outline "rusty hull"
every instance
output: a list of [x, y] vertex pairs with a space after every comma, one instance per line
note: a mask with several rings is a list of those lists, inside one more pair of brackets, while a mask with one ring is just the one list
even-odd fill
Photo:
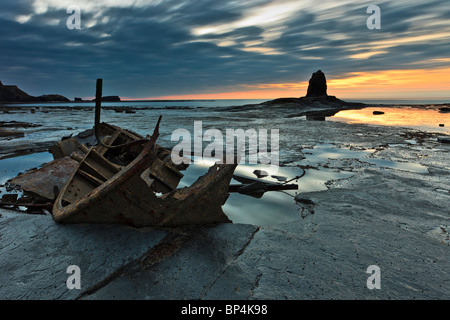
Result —
[[53, 216], [55, 221], [62, 223], [110, 223], [130, 225], [136, 227], [144, 227], [149, 226], [164, 227], [231, 222], [221, 209], [228, 197], [228, 188], [235, 169], [237, 165], [216, 164], [210, 168], [208, 172], [189, 187], [175, 189], [182, 176], [172, 164], [165, 149], [156, 145], [156, 139], [152, 139], [132, 162], [124, 167], [112, 163], [101, 154], [103, 150], [90, 149], [82, 160], [57, 198], [53, 208]]
[[19, 185], [22, 190], [26, 191], [48, 200], [54, 200], [57, 194], [55, 194], [55, 187], [59, 190], [61, 190], [77, 166], [77, 162], [69, 157], [63, 157], [50, 162], [41, 168], [29, 171], [9, 180], [9, 182], [15, 185]]

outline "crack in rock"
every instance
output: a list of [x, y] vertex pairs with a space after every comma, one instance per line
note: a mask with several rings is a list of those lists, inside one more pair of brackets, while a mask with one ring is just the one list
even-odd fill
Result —
[[[245, 242], [243, 246], [236, 254], [222, 271], [212, 283], [205, 289], [200, 298], [201, 299], [202, 299], [207, 295], [209, 291], [214, 285], [227, 271], [232, 264], [243, 254], [245, 250], [250, 244], [254, 238], [257, 232], [259, 232], [261, 228], [257, 227], [250, 236], [247, 242]], [[257, 282], [258, 284], [259, 282], [259, 278]]]

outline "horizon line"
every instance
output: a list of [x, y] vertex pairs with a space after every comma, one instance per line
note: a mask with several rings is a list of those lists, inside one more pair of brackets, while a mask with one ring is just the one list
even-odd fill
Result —
[[[181, 101], [205, 101], [228, 100], [264, 100], [268, 101], [277, 99], [281, 99], [302, 98], [298, 96], [283, 96], [276, 98], [196, 98], [165, 98], [130, 98], [126, 97], [124, 98], [120, 98], [122, 102], [148, 102]], [[410, 101], [419, 100], [450, 100], [450, 96], [446, 97], [381, 97], [377, 98], [371, 97], [367, 98], [357, 97], [338, 97], [339, 99], [344, 100], [362, 100], [366, 101], [375, 100], [406, 100]], [[86, 102], [91, 102], [89, 101], [83, 101]], [[327, 96], [332, 96], [331, 94]]]

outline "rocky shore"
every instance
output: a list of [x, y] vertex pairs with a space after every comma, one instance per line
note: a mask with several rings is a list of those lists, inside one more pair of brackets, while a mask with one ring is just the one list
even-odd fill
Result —
[[[285, 150], [282, 156], [282, 166], [310, 166], [319, 171], [326, 169], [353, 173], [349, 178], [328, 181], [326, 190], [302, 193], [302, 179], [298, 196], [299, 218], [289, 223], [266, 226], [243, 224], [230, 224], [174, 229], [136, 229], [123, 226], [101, 225], [61, 225], [54, 222], [51, 216], [31, 215], [0, 209], [0, 255], [1, 277], [0, 298], [5, 299], [61, 299], [65, 300], [114, 299], [196, 299], [206, 300], [255, 299], [287, 300], [346, 299], [435, 299], [446, 300], [450, 298], [450, 232], [450, 216], [448, 210], [450, 202], [448, 155], [450, 146], [437, 140], [437, 135], [408, 129], [316, 121], [302, 121], [300, 126], [297, 119], [273, 118], [271, 123], [284, 122], [279, 150]], [[310, 152], [325, 143], [350, 153], [343, 157], [326, 157], [313, 161], [308, 159]], [[81, 289], [69, 289], [67, 267], [77, 265], [81, 272]], [[380, 268], [381, 289], [369, 289], [367, 283], [370, 276], [366, 269], [374, 265]], [[370, 160], [357, 156], [359, 151], [370, 151]], [[392, 167], [389, 163], [401, 164]]]
[[[207, 110], [200, 115], [193, 112], [189, 118], [177, 111], [162, 125], [161, 137], [169, 136], [175, 128], [191, 126], [197, 116], [211, 127], [222, 129], [232, 122], [235, 128], [280, 128], [280, 165], [285, 168], [301, 168], [308, 171], [304, 179], [298, 179], [299, 189], [293, 200], [299, 214], [289, 223], [256, 224], [230, 223], [178, 228], [133, 228], [128, 226], [87, 224], [65, 225], [56, 223], [50, 215], [38, 215], [0, 209], [0, 299], [12, 300], [267, 300], [450, 300], [450, 177], [448, 136], [405, 128], [325, 121], [299, 120], [304, 116], [309, 120], [323, 120], [341, 110], [365, 108], [364, 104], [346, 102], [326, 94], [326, 83], [323, 73], [317, 72], [312, 76], [306, 97], [278, 99], [259, 104]], [[0, 153], [46, 150], [53, 141], [31, 141], [26, 147], [14, 142]], [[308, 187], [308, 174], [321, 175], [325, 186], [318, 189]], [[10, 130], [32, 125], [25, 123], [2, 123], [3, 134], [15, 138]], [[75, 287], [71, 270], [78, 270]], [[135, 110], [114, 108], [117, 113]], [[55, 107], [47, 112], [60, 112]]]

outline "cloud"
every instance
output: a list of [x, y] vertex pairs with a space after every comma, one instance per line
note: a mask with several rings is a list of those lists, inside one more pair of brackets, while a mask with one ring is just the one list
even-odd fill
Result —
[[101, 77], [105, 79], [105, 94], [117, 94], [129, 97], [164, 96], [178, 94], [208, 94], [243, 90], [262, 84], [301, 83], [309, 79], [312, 72], [322, 68], [330, 80], [352, 72], [364, 72], [394, 69], [420, 69], [445, 67], [449, 65], [447, 58], [450, 47], [450, 27], [447, 22], [450, 16], [450, 10], [447, 0], [415, 1], [400, 0], [392, 1], [380, 0], [382, 30], [367, 30], [367, 8], [373, 1], [325, 0], [319, 2], [311, 0], [251, 0], [247, 1], [225, 0], [107, 0], [99, 1], [85, 0], [75, 1], [81, 10], [81, 30], [70, 30], [66, 28], [67, 7], [75, 3], [71, 0], [18, 0], [4, 3], [0, 15], [0, 62], [0, 73], [2, 82], [17, 84], [36, 95], [53, 92], [71, 97], [92, 95], [95, 79]]

